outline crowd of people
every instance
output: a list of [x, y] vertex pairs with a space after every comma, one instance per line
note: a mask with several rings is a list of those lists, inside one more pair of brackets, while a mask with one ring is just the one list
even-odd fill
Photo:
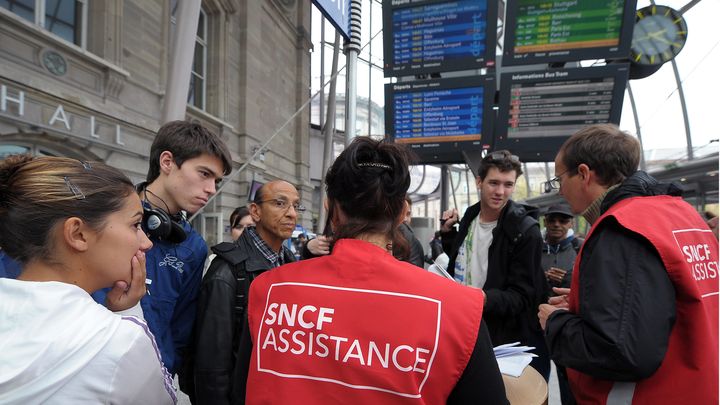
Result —
[[[476, 183], [481, 200], [461, 214], [455, 209], [444, 212], [427, 257], [410, 226], [409, 169], [413, 157], [400, 145], [358, 136], [337, 158], [326, 174], [328, 223], [322, 234], [295, 246], [300, 261], [286, 244], [305, 209], [295, 185], [279, 179], [263, 184], [246, 207], [235, 209], [228, 222], [232, 241], [212, 246], [209, 261], [207, 245], [184, 217], [205, 205], [233, 164], [226, 144], [198, 123], [175, 121], [161, 127], [152, 145], [147, 181], [136, 186], [121, 172], [102, 163], [55, 157], [9, 156], [0, 166], [0, 404], [61, 403], [174, 404], [178, 399], [172, 376], [194, 404], [286, 403], [329, 403], [506, 404], [509, 398], [492, 347], [515, 342], [534, 348], [530, 366], [548, 381], [551, 359], [556, 365], [563, 404], [718, 403], [718, 260], [717, 218], [707, 222], [681, 198], [678, 186], [660, 183], [638, 168], [641, 149], [636, 139], [612, 125], [594, 125], [581, 129], [563, 144], [555, 160], [555, 177], [549, 182], [567, 202], [541, 210], [511, 199], [522, 165], [518, 157], [503, 149], [486, 154], [479, 165]], [[591, 226], [585, 239], [573, 232], [577, 214]], [[426, 261], [440, 265], [447, 278], [422, 270]]]

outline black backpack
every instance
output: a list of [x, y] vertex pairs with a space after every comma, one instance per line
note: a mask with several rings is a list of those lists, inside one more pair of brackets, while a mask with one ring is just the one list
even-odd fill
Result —
[[[244, 263], [247, 256], [239, 251], [237, 244], [227, 242], [223, 242], [210, 248], [216, 255], [207, 271], [209, 273], [218, 267], [227, 263], [231, 268], [234, 277], [236, 282], [235, 289], [236, 293], [234, 306], [235, 314], [235, 321], [233, 326], [236, 331], [241, 331], [245, 324], [245, 311], [251, 281], [255, 278], [255, 273], [246, 273]], [[182, 364], [178, 372], [180, 389], [190, 397], [191, 403], [194, 403], [195, 386], [194, 377], [194, 351], [195, 339], [193, 330], [193, 336], [191, 336], [191, 343], [184, 351]], [[233, 347], [237, 347], [242, 333], [235, 333], [233, 339]]]

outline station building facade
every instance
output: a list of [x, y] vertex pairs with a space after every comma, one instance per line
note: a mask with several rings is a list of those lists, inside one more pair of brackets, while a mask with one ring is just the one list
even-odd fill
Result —
[[[32, 0], [0, 2], [0, 157], [15, 153], [63, 156], [86, 160], [102, 161], [123, 171], [136, 183], [143, 181], [148, 167], [149, 149], [157, 130], [163, 123], [161, 118], [168, 75], [177, 0], [149, 0], [145, 1]], [[311, 205], [313, 190], [309, 171], [309, 113], [300, 113], [283, 127], [286, 122], [308, 99], [310, 72], [310, 28], [311, 2], [307, 0], [203, 0], [198, 27], [186, 119], [200, 122], [221, 136], [230, 147], [235, 169], [239, 168], [280, 128], [279, 134], [249, 162], [247, 169], [230, 178], [222, 193], [209, 204], [193, 223], [211, 245], [229, 238], [227, 219], [234, 208], [247, 203], [251, 183], [283, 179], [297, 186], [304, 204]], [[299, 224], [310, 226], [311, 218], [300, 217]]]

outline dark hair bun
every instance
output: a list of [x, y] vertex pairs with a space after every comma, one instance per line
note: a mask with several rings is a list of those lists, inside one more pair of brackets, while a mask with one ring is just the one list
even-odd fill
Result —
[[409, 166], [410, 156], [404, 147], [391, 143], [377, 141], [367, 137], [357, 137], [338, 157], [328, 171], [326, 178], [327, 196], [332, 202], [340, 207], [348, 219], [344, 231], [340, 231], [340, 237], [354, 237], [360, 233], [371, 232], [389, 233], [392, 226], [404, 211], [405, 197], [410, 184]]

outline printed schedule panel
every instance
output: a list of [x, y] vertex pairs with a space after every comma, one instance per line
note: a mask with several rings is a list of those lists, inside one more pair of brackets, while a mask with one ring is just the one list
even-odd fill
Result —
[[421, 74], [449, 71], [478, 69], [494, 65], [496, 43], [497, 1], [473, 0], [440, 1], [436, 0], [384, 0], [383, 5], [385, 77]]
[[494, 149], [508, 149], [525, 161], [544, 162], [553, 160], [561, 144], [582, 127], [599, 123], [612, 123], [619, 124], [622, 110], [622, 103], [628, 78], [629, 64], [618, 64], [605, 66], [502, 74], [500, 82], [498, 125], [495, 130], [495, 142]]
[[627, 58], [632, 37], [636, 1], [610, 0], [519, 0], [508, 3], [505, 38], [503, 52], [503, 65], [513, 65], [576, 61], [590, 59]]
[[385, 99], [386, 130], [389, 136], [396, 143], [406, 144], [420, 159], [419, 163], [460, 163], [464, 161], [461, 151], [467, 149], [487, 149], [491, 140], [492, 124], [494, 119], [493, 102], [495, 90], [495, 81], [493, 76], [474, 76], [461, 78], [429, 80], [417, 82], [386, 84], [385, 89]]

